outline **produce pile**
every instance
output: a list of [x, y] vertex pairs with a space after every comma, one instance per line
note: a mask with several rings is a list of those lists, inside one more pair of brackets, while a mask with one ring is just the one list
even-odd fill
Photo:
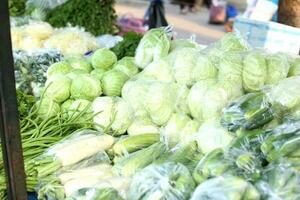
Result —
[[57, 49], [61, 53], [65, 55], [72, 54], [78, 54], [82, 55], [88, 52], [99, 48], [96, 38], [89, 33], [80, 28], [74, 27], [67, 27], [58, 29], [54, 29], [51, 25], [45, 22], [37, 21], [29, 21], [28, 23], [20, 26], [15, 26], [11, 27], [12, 46], [14, 50], [26, 50], [24, 51], [36, 50], [42, 48], [53, 49]]
[[114, 8], [115, 0], [84, 0], [86, 1], [78, 0], [59, 0], [61, 1], [53, 0], [27, 0], [27, 13], [30, 13], [31, 16], [40, 20], [43, 20], [49, 23], [55, 27], [64, 27], [70, 24], [73, 26], [77, 26], [82, 27], [86, 30], [94, 35], [109, 34], [115, 34], [118, 30], [116, 26], [116, 19], [117, 17]]
[[[47, 81], [38, 101], [33, 105], [32, 96], [18, 94], [22, 137], [28, 191], [37, 191], [39, 199], [67, 199], [144, 200], [148, 199], [185, 200], [211, 199], [238, 200], [246, 199], [253, 200], [266, 199], [295, 200], [300, 198], [300, 93], [300, 59], [283, 54], [271, 54], [252, 48], [238, 36], [232, 33], [226, 34], [221, 40], [202, 50], [197, 44], [189, 40], [171, 40], [172, 32], [167, 28], [151, 29], [144, 35], [137, 48], [134, 57], [124, 57], [120, 59], [110, 49], [99, 49], [88, 57], [73, 56], [52, 64], [47, 68], [46, 77]], [[0, 195], [5, 192], [2, 166], [0, 167]]]

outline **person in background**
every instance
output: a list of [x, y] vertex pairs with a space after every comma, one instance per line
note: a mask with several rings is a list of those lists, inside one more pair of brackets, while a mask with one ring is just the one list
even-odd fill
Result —
[[150, 4], [147, 10], [146, 11], [144, 18], [145, 23], [147, 24], [149, 29], [151, 29], [161, 27], [168, 26], [168, 23], [166, 19], [165, 14], [164, 4], [163, 0], [150, 0]]
[[176, 4], [178, 4], [180, 7], [180, 13], [183, 14], [187, 14], [190, 10], [190, 12], [194, 12], [197, 11], [196, 6], [195, 8], [196, 0], [171, 0], [171, 3]]

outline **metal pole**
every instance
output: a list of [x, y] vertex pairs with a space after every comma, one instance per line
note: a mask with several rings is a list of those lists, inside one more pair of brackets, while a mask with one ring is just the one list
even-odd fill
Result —
[[10, 29], [8, 5], [8, 0], [0, 0], [0, 131], [2, 146], [4, 166], [7, 176], [7, 185], [8, 199], [13, 200], [25, 200], [27, 199], [25, 175], [24, 170], [24, 165], [22, 151], [20, 131], [17, 104], [15, 84], [13, 60], [11, 42]]

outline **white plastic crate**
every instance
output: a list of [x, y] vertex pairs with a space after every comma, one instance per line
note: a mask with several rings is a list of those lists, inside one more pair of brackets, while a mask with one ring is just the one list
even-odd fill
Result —
[[234, 30], [240, 33], [248, 42], [248, 43], [254, 47], [259, 47], [264, 48], [271, 52], [285, 52], [293, 54], [298, 55], [300, 51], [300, 29], [293, 27], [281, 24], [274, 22], [265, 22], [248, 19], [239, 17], [236, 20], [234, 24]]

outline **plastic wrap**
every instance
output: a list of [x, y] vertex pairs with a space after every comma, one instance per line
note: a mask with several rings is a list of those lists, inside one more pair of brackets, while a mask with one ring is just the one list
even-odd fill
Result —
[[266, 57], [267, 65], [267, 73], [266, 84], [276, 84], [283, 79], [287, 77], [289, 71], [290, 65], [287, 56], [283, 54], [278, 54], [280, 53], [276, 54], [269, 55]]
[[95, 115], [93, 119], [95, 124], [95, 127], [99, 130], [103, 131], [104, 130], [110, 130], [110, 128], [113, 132], [112, 135], [120, 135], [124, 134], [133, 121], [134, 117], [133, 110], [130, 104], [123, 99], [119, 97], [97, 97], [93, 102], [93, 111]]
[[136, 50], [135, 61], [137, 65], [141, 68], [144, 68], [153, 61], [157, 60], [167, 55], [169, 51], [170, 45], [170, 37], [171, 33], [169, 31], [170, 28], [166, 27], [168, 28], [159, 28], [153, 29], [147, 32], [141, 40]]
[[257, 189], [258, 188], [262, 195], [263, 199], [270, 200], [295, 200], [300, 198], [300, 176], [299, 171], [297, 171], [290, 167], [288, 163], [285, 160], [283, 165], [283, 163], [277, 164], [272, 164], [266, 168], [264, 175], [260, 181], [256, 184]]
[[259, 200], [260, 198], [260, 194], [254, 186], [250, 183], [238, 177], [227, 175], [225, 176], [221, 176], [216, 178], [210, 179], [204, 182], [197, 187], [192, 196], [191, 200], [207, 199], [214, 200], [241, 200], [245, 199], [250, 200]]
[[246, 130], [250, 130], [260, 128], [275, 118], [275, 113], [274, 109], [271, 104], [268, 100], [267, 96], [263, 93], [259, 92], [260, 93], [249, 93], [239, 98], [231, 103], [228, 107], [224, 109], [221, 120], [221, 124], [228, 130], [234, 132], [241, 128]]
[[153, 165], [149, 166], [136, 174], [133, 178], [130, 188], [129, 199], [134, 200], [158, 199], [163, 200], [185, 200], [189, 199], [190, 194], [193, 190], [195, 186], [193, 179], [189, 172], [187, 168], [180, 164], [168, 163], [160, 165]]
[[[77, 132], [75, 132], [70, 136], [59, 143], [51, 147], [43, 154], [39, 157], [32, 161], [35, 168], [38, 177], [41, 178], [46, 177], [61, 168], [73, 165], [77, 163], [94, 155], [100, 151], [105, 151], [113, 145], [114, 141], [113, 137], [102, 133], [90, 130], [84, 130]], [[72, 155], [76, 155], [75, 157]]]
[[283, 157], [284, 157], [289, 161], [292, 163], [299, 164], [300, 162], [299, 146], [300, 142], [300, 120], [295, 120], [297, 121], [289, 121], [280, 125], [271, 131], [270, 135], [266, 139], [262, 144], [261, 147], [262, 152], [264, 153], [266, 157], [269, 162], [278, 160]]

